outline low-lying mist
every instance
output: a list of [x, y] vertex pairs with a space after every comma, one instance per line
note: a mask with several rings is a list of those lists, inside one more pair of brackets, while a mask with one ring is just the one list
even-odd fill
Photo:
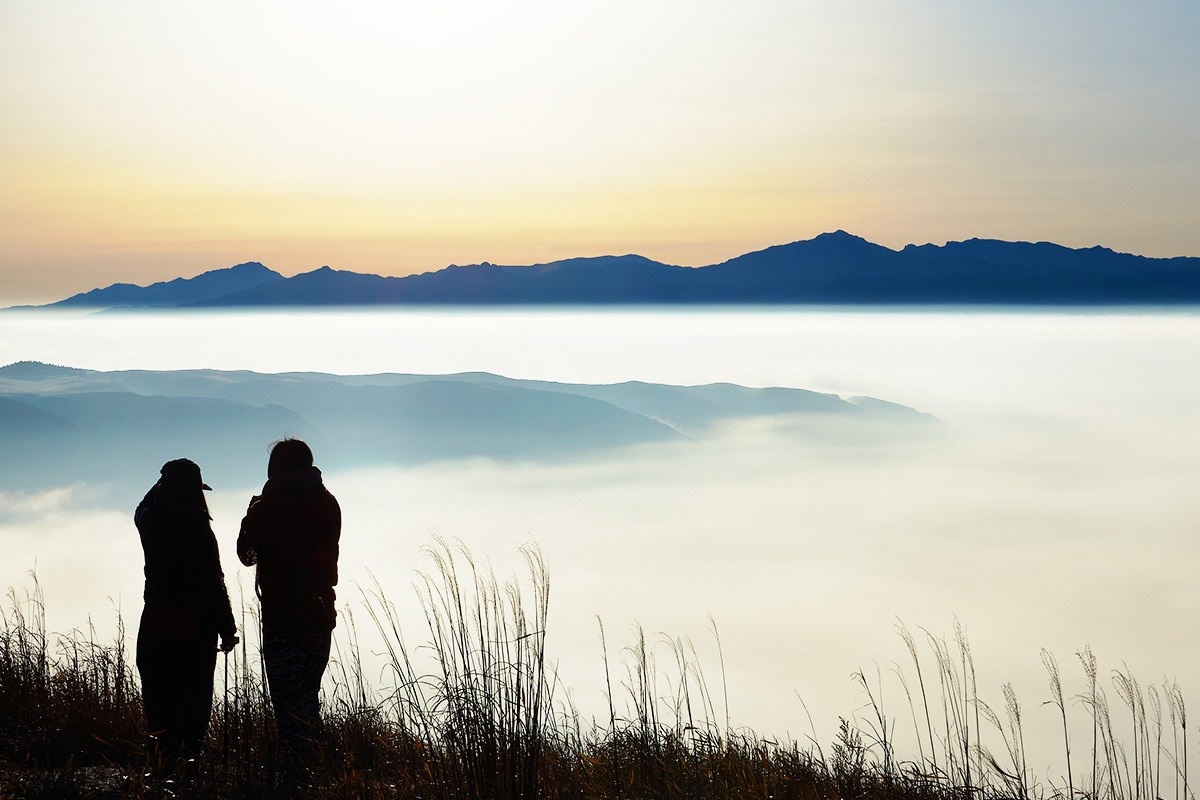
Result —
[[[1007, 681], [1033, 710], [1048, 697], [1039, 650], [1055, 652], [1069, 677], [1074, 653], [1087, 645], [1111, 668], [1123, 664], [1149, 682], [1165, 675], [1194, 687], [1200, 652], [1192, 577], [1200, 552], [1195, 533], [1200, 506], [1192, 491], [1200, 456], [1167, 437], [1061, 421], [1017, 434], [1010, 429], [875, 430], [802, 416], [760, 418], [732, 423], [696, 441], [641, 446], [569, 463], [458, 460], [411, 468], [372, 467], [326, 474], [345, 511], [340, 597], [368, 651], [372, 637], [360, 594], [378, 584], [399, 610], [410, 646], [425, 642], [424, 621], [412, 587], [414, 572], [432, 567], [420, 551], [438, 537], [460, 542], [504, 579], [522, 572], [518, 546], [535, 542], [550, 564], [552, 587], [548, 645], [562, 681], [585, 716], [608, 716], [598, 619], [604, 623], [615, 676], [622, 643], [632, 642], [637, 624], [651, 637], [691, 637], [715, 697], [727, 681], [730, 719], [763, 733], [829, 741], [839, 716], [852, 716], [864, 701], [850, 673], [880, 673], [894, 715], [906, 705], [900, 685], [888, 673], [892, 662], [908, 661], [896, 624], [948, 638], [960, 622], [971, 640], [981, 696], [995, 696]], [[24, 573], [36, 567], [53, 629], [83, 625], [91, 615], [100, 631], [112, 630], [116, 605], [132, 627], [140, 606], [140, 550], [129, 511], [92, 507], [85, 485], [41, 493], [0, 495], [0, 534], [10, 555], [0, 580], [19, 588], [32, 585]], [[252, 574], [237, 563], [232, 548], [242, 511], [255, 486], [212, 491], [210, 503], [232, 595], [252, 597]], [[1038, 742], [1036, 711], [1026, 721], [1030, 743]], [[386, 685], [377, 663], [367, 656], [368, 676]], [[1057, 733], [1046, 711], [1047, 743]]]
[[[534, 541], [550, 565], [552, 588], [547, 646], [582, 713], [608, 717], [598, 616], [605, 628], [619, 714], [622, 644], [634, 641], [633, 628], [693, 640], [720, 715], [726, 679], [731, 724], [828, 745], [841, 716], [870, 714], [857, 670], [882, 687], [888, 713], [903, 734], [911, 709], [895, 665], [912, 681], [911, 659], [896, 626], [904, 623], [927, 655], [928, 636], [952, 640], [958, 623], [969, 638], [980, 696], [1002, 710], [1001, 686], [1011, 682], [1023, 706], [1026, 742], [1035, 771], [1061, 760], [1061, 734], [1041, 658], [1042, 647], [1057, 656], [1067, 697], [1084, 691], [1076, 652], [1090, 646], [1118, 711], [1112, 672], [1128, 670], [1145, 684], [1176, 680], [1187, 698], [1200, 688], [1200, 602], [1195, 566], [1200, 560], [1200, 385], [1193, 368], [1200, 350], [1200, 318], [1186, 310], [1169, 313], [866, 312], [859, 310], [432, 312], [390, 314], [105, 316], [62, 323], [35, 318], [0, 319], [0, 363], [28, 359], [94, 369], [232, 369], [436, 373], [482, 370], [512, 377], [600, 383], [637, 379], [687, 385], [719, 381], [879, 397], [934, 414], [945, 427], [881, 428], [798, 415], [728, 421], [690, 440], [661, 441], [564, 458], [474, 458], [401, 465], [326, 464], [326, 479], [345, 510], [339, 633], [356, 627], [368, 652], [371, 633], [359, 593], [378, 583], [401, 615], [410, 646], [425, 642], [424, 621], [411, 585], [435, 536], [460, 541], [503, 580], [523, 568], [516, 548]], [[132, 627], [140, 608], [141, 554], [128, 503], [91, 481], [46, 489], [0, 487], [0, 582], [24, 596], [36, 567], [52, 629], [97, 624], [111, 631], [117, 606]], [[239, 472], [202, 461], [231, 594], [252, 598], [252, 577], [232, 553], [238, 522], [265, 466], [268, 441], [239, 441]], [[135, 484], [149, 487], [160, 462], [189, 453], [165, 452], [147, 461]], [[664, 673], [674, 657], [660, 646]]]

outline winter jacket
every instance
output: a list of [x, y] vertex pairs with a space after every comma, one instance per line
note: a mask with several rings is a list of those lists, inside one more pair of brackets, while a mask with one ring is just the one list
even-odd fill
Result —
[[319, 468], [308, 467], [281, 473], [266, 482], [261, 495], [253, 497], [242, 522], [237, 544], [239, 559], [247, 566], [256, 566], [256, 589], [260, 599], [264, 627], [297, 632], [331, 630], [335, 624], [335, 586], [338, 580], [337, 565], [342, 514], [337, 501], [324, 485]]
[[234, 636], [236, 628], [220, 564], [218, 547], [206, 508], [181, 502], [156, 484], [138, 505], [134, 516], [145, 558], [145, 618], [154, 631], [181, 639], [199, 639]]

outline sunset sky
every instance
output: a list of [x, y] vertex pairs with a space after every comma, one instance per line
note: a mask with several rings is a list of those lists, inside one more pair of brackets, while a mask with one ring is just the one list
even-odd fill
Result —
[[0, 7], [0, 303], [45, 302], [116, 281], [146, 283], [256, 259], [287, 275], [322, 266], [397, 275], [481, 261], [522, 265], [573, 256], [634, 252], [669, 263], [698, 266], [840, 228], [888, 246], [984, 237], [1105, 246], [1152, 256], [1200, 255], [1200, 3], [1188, 0], [1146, 2], [910, 0], [903, 2], [648, 0], [315, 4], [10, 1]]

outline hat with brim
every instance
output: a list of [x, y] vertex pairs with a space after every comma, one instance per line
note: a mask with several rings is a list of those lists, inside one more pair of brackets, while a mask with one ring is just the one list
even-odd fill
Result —
[[169, 461], [164, 464], [160, 471], [163, 483], [183, 487], [198, 488], [211, 491], [211, 487], [203, 482], [199, 465], [187, 458]]

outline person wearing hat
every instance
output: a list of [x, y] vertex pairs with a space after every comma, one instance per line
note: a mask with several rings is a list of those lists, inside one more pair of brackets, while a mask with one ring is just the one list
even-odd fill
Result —
[[217, 647], [227, 653], [239, 642], [204, 491], [211, 488], [203, 482], [199, 466], [186, 458], [165, 462], [159, 478], [135, 510], [134, 518], [144, 552], [145, 568], [144, 606], [138, 631], [136, 663], [141, 679], [143, 703], [150, 736], [151, 753], [160, 768], [199, 755], [211, 716]]
[[263, 660], [283, 755], [289, 767], [302, 768], [315, 754], [322, 732], [319, 704], [320, 683], [328, 662], [336, 619], [335, 606], [341, 520], [340, 505], [324, 484], [321, 472], [314, 464], [312, 451], [303, 440], [289, 438], [274, 443], [268, 459], [267, 480], [260, 495], [252, 498], [240, 528], [236, 549], [243, 565], [256, 567], [255, 585], [261, 606]]

